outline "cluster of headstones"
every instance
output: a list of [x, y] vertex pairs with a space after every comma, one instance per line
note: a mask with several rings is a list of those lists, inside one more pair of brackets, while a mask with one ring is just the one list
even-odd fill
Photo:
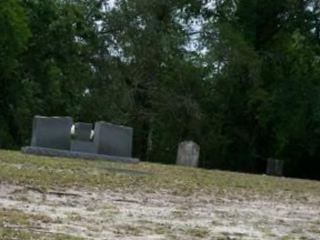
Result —
[[[49, 148], [49, 149], [68, 150], [78, 152], [100, 154], [123, 157], [131, 157], [133, 129], [129, 127], [116, 125], [102, 121], [96, 122], [94, 125], [90, 123], [83, 123], [79, 122], [74, 124], [72, 117], [51, 117], [35, 116], [33, 122], [33, 128], [31, 144], [32, 147]], [[74, 129], [74, 133], [72, 135], [72, 129]]]

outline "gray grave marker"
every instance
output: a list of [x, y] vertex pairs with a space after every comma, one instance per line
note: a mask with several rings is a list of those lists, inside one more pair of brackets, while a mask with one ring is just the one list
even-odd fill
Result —
[[77, 140], [86, 141], [90, 141], [91, 132], [93, 127], [94, 126], [90, 123], [77, 122], [76, 124], [75, 122], [75, 139]]
[[267, 169], [266, 171], [267, 175], [278, 176], [282, 176], [283, 174], [283, 168], [284, 162], [282, 160], [271, 158], [270, 157], [267, 161]]
[[180, 165], [195, 167], [197, 167], [199, 162], [200, 148], [195, 142], [191, 141], [184, 141], [179, 144], [177, 156], [177, 164]]
[[121, 126], [101, 121], [95, 123], [95, 127], [94, 130], [95, 134], [94, 139], [94, 143], [96, 147], [99, 154], [105, 154], [114, 156], [127, 157], [131, 157], [132, 151], [132, 145], [133, 129], [129, 127]]
[[78, 152], [93, 153], [97, 153], [96, 147], [91, 139], [92, 124], [88, 123], [78, 122], [79, 123], [75, 123], [75, 127], [74, 138], [75, 138], [71, 143], [71, 151]]
[[86, 141], [76, 140], [72, 140], [71, 143], [71, 151], [76, 152], [93, 153], [97, 153], [97, 151], [96, 147], [92, 141]]
[[53, 117], [35, 116], [33, 122], [33, 128], [31, 145], [34, 147], [43, 147], [47, 148], [58, 149], [69, 150], [71, 142], [71, 128], [73, 124], [73, 121], [71, 117]]

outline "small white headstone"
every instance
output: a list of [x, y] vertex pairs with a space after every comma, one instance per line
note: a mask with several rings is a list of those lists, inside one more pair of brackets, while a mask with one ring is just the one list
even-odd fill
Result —
[[191, 141], [184, 141], [179, 144], [177, 156], [177, 165], [182, 165], [186, 166], [197, 167], [199, 162], [200, 148], [195, 142]]

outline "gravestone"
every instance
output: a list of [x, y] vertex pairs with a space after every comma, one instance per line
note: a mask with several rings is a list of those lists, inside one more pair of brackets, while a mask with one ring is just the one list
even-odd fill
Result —
[[77, 122], [76, 124], [75, 122], [75, 139], [77, 140], [86, 141], [90, 141], [91, 139], [91, 132], [93, 127], [94, 126], [90, 123]]
[[47, 148], [58, 149], [69, 150], [71, 142], [71, 128], [73, 124], [73, 121], [71, 117], [53, 117], [35, 116], [33, 120], [33, 128], [32, 135], [31, 146], [36, 147], [42, 147]]
[[74, 132], [74, 138], [71, 143], [71, 151], [77, 152], [96, 153], [97, 153], [96, 147], [91, 139], [92, 125], [91, 123], [87, 123], [77, 122], [79, 123], [75, 123]]
[[267, 175], [276, 176], [282, 176], [283, 174], [283, 168], [284, 162], [282, 160], [271, 158], [270, 157], [267, 161], [267, 169], [266, 171]]
[[71, 140], [71, 151], [76, 152], [93, 153], [97, 153], [97, 150], [95, 144], [91, 141]]
[[133, 129], [129, 127], [121, 126], [101, 121], [95, 123], [94, 134], [95, 134], [94, 139], [94, 143], [99, 154], [103, 154], [115, 156], [126, 157], [131, 157], [132, 151], [132, 145]]
[[177, 156], [177, 164], [180, 165], [188, 166], [193, 167], [197, 167], [199, 162], [200, 148], [195, 142], [191, 141], [184, 141], [179, 144]]

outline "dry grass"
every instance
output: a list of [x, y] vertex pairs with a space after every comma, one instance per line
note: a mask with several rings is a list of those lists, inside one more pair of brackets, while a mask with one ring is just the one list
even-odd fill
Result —
[[19, 210], [13, 209], [0, 209], [0, 220], [1, 218], [0, 227], [0, 239], [3, 240], [21, 239], [30, 240], [36, 239], [57, 240], [81, 240], [81, 238], [69, 236], [64, 234], [59, 234], [47, 232], [47, 231], [42, 229], [41, 224], [48, 224], [53, 223], [53, 220], [47, 216], [38, 214], [29, 214]]

